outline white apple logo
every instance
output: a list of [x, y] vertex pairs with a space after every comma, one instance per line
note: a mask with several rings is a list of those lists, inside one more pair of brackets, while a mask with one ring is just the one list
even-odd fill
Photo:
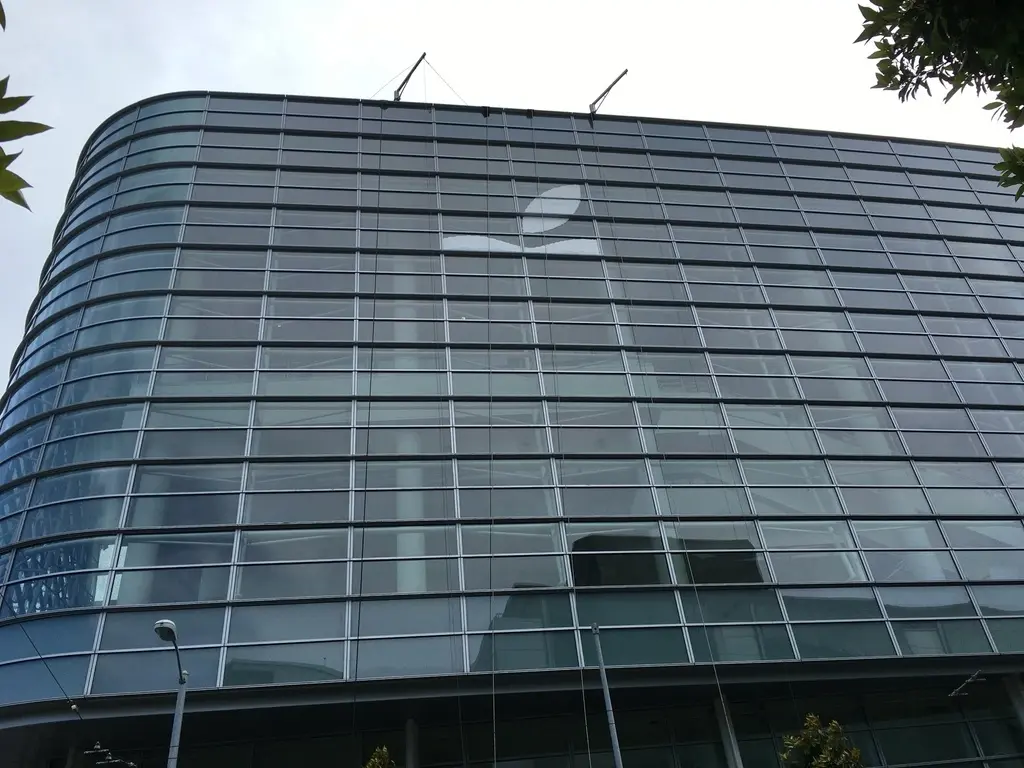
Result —
[[[469, 234], [465, 235], [450, 235], [442, 237], [442, 250], [461, 251], [593, 255], [601, 255], [601, 245], [598, 239], [569, 239], [532, 247], [525, 248], [516, 242], [512, 242], [486, 235]], [[530, 202], [525, 213], [520, 219], [521, 232], [526, 235], [536, 235], [548, 232], [566, 223], [571, 215], [580, 207], [582, 191], [580, 185], [564, 185], [547, 190]]]

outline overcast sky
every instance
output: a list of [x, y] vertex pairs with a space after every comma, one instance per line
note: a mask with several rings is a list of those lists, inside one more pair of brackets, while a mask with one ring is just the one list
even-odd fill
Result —
[[[21, 337], [26, 309], [33, 296], [80, 149], [93, 129], [112, 113], [136, 100], [164, 92], [190, 89], [367, 98], [426, 50], [431, 63], [464, 100], [474, 105], [582, 111], [624, 67], [630, 70], [601, 108], [606, 113], [837, 130], [991, 145], [1009, 144], [1008, 133], [981, 110], [982, 101], [966, 95], [946, 106], [937, 98], [901, 105], [895, 95], [871, 90], [873, 68], [864, 46], [851, 44], [861, 26], [855, 0], [554, 0], [29, 0], [4, 0], [8, 24], [0, 39], [3, 69], [12, 76], [8, 94], [36, 96], [17, 116], [49, 123], [55, 130], [23, 142], [24, 154], [13, 167], [35, 186], [27, 194], [33, 213], [0, 202], [4, 268], [0, 285], [0, 364], [5, 367]], [[460, 102], [425, 66], [405, 91], [405, 101]]]

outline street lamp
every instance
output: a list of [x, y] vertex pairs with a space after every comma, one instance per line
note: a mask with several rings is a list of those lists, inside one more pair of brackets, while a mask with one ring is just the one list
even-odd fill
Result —
[[186, 694], [188, 672], [182, 667], [176, 627], [172, 620], [162, 619], [155, 622], [154, 631], [161, 641], [173, 643], [177, 663], [178, 675], [178, 685], [169, 751], [168, 753], [167, 768], [177, 768], [180, 737]]

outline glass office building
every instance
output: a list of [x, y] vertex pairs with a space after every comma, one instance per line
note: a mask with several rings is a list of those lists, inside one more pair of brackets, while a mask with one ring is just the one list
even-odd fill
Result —
[[355, 764], [380, 742], [390, 745], [402, 767], [611, 765], [591, 624], [599, 624], [627, 767], [773, 768], [779, 739], [809, 711], [840, 718], [871, 765], [1019, 766], [1024, 758], [1024, 521], [1024, 205], [995, 183], [995, 150], [873, 137], [564, 113], [191, 92], [143, 101], [106, 120], [85, 146], [16, 356], [0, 419], [0, 744], [10, 766], [93, 765], [82, 749], [96, 741], [143, 768], [163, 760], [177, 667], [150, 628], [161, 617], [177, 622], [190, 691], [182, 768]]

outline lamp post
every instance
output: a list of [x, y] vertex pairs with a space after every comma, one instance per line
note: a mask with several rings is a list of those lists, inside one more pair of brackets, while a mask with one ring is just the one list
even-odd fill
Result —
[[162, 641], [172, 643], [175, 651], [178, 673], [178, 685], [167, 764], [167, 768], [177, 768], [178, 755], [187, 684], [188, 673], [182, 666], [175, 622], [163, 618], [154, 624], [154, 631]]
[[607, 718], [609, 727], [614, 768], [624, 768], [618, 740], [617, 730], [604, 660], [599, 627], [595, 622], [591, 627], [594, 639]]

